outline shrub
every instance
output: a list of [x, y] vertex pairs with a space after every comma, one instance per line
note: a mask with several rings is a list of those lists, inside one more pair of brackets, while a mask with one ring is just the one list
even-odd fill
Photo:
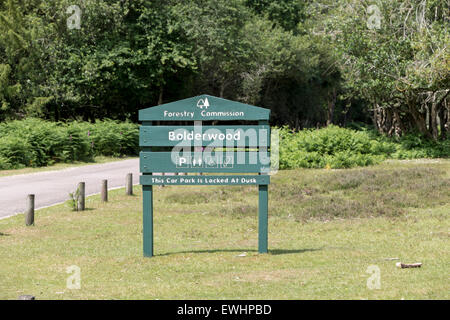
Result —
[[12, 168], [12, 164], [11, 164], [9, 159], [1, 155], [0, 156], [0, 170], [7, 170]]
[[[25, 120], [0, 123], [0, 170], [18, 168], [26, 166], [45, 166], [58, 162], [87, 161], [98, 155], [111, 156], [134, 155], [139, 154], [139, 126], [130, 122], [120, 122], [112, 120], [95, 121], [95, 123], [76, 121], [66, 123], [45, 121], [40, 119], [30, 118]], [[428, 140], [418, 135], [407, 135], [397, 139], [389, 139], [363, 127], [357, 130], [332, 126], [316, 130], [311, 129], [295, 132], [286, 127], [280, 127], [280, 155], [279, 164], [281, 169], [300, 168], [347, 168], [377, 164], [387, 158], [404, 159], [446, 157], [450, 157], [450, 139], [443, 141], [436, 142]]]
[[125, 155], [136, 155], [139, 151], [139, 134], [138, 125], [128, 122], [118, 122], [110, 120], [98, 121], [93, 125], [91, 125], [87, 128], [89, 131], [90, 140], [96, 155], [116, 156]]
[[388, 158], [403, 159], [449, 157], [450, 149], [450, 140], [436, 142], [428, 140], [418, 135], [407, 135], [398, 139], [390, 139], [364, 128], [358, 131], [351, 129], [334, 126], [314, 130], [310, 129], [295, 132], [286, 127], [280, 128], [280, 169], [300, 168], [349, 168], [357, 166], [364, 166], [376, 164]]
[[27, 141], [18, 136], [6, 136], [1, 139], [0, 146], [0, 155], [3, 159], [7, 159], [10, 168], [18, 168], [26, 166], [32, 166], [34, 158], [34, 153], [30, 151], [29, 145]]
[[87, 161], [92, 160], [94, 155], [116, 156], [129, 155], [137, 155], [139, 150], [139, 134], [138, 125], [128, 122], [119, 122], [110, 120], [100, 121], [93, 123], [75, 121], [66, 123], [45, 121], [40, 119], [30, 118], [25, 120], [0, 123], [0, 169], [9, 169], [27, 166], [45, 166], [58, 162]]

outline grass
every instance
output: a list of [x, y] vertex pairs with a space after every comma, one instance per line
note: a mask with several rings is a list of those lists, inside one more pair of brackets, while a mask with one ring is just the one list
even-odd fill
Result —
[[[35, 227], [25, 227], [22, 215], [0, 221], [0, 299], [15, 299], [22, 294], [33, 294], [39, 299], [449, 299], [448, 266], [449, 262], [450, 161], [442, 160], [424, 163], [397, 161], [362, 169], [332, 170], [299, 170], [281, 171], [273, 177], [269, 195], [269, 255], [257, 254], [257, 187], [218, 186], [214, 187], [155, 187], [155, 258], [142, 258], [142, 220], [140, 187], [134, 188], [136, 196], [125, 196], [122, 189], [110, 191], [110, 202], [103, 204], [97, 195], [87, 199], [87, 212], [72, 212], [66, 204], [37, 211]], [[81, 290], [66, 289], [67, 267], [74, 265], [81, 267]], [[366, 285], [370, 274], [365, 271], [374, 264], [380, 268], [381, 289], [370, 290]], [[421, 269], [397, 269], [394, 264], [399, 261], [407, 263], [423, 262]]]
[[57, 163], [53, 165], [49, 166], [39, 167], [28, 167], [20, 169], [0, 170], [0, 177], [7, 176], [22, 174], [34, 173], [46, 171], [62, 170], [71, 167], [75, 167], [93, 164], [100, 164], [104, 163], [117, 161], [122, 160], [136, 158], [134, 157], [130, 157], [126, 156], [120, 157], [96, 156], [92, 162], [78, 161], [73, 162], [69, 163]]

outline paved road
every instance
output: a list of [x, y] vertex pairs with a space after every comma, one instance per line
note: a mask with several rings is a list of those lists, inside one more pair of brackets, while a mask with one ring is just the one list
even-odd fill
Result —
[[89, 165], [71, 168], [55, 171], [51, 171], [3, 177], [0, 177], [0, 219], [16, 214], [24, 212], [26, 208], [26, 199], [28, 194], [35, 194], [35, 204], [36, 208], [41, 208], [63, 202], [69, 199], [69, 193], [76, 189], [78, 182], [84, 181], [86, 184], [86, 195], [100, 193], [101, 185], [101, 180], [108, 179], [108, 188], [125, 187], [125, 178], [127, 173], [133, 173], [133, 184], [139, 183], [139, 159], [126, 160], [95, 165]]

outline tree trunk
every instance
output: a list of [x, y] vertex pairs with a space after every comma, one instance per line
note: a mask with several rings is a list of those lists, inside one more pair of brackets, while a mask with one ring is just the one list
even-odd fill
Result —
[[222, 98], [223, 98], [225, 88], [225, 84], [223, 83], [221, 83], [220, 88], [219, 97]]
[[333, 88], [332, 92], [329, 95], [328, 105], [327, 118], [327, 126], [333, 124], [333, 120], [335, 108], [336, 100], [336, 88]]
[[427, 128], [426, 121], [426, 117], [416, 109], [415, 101], [408, 101], [408, 105], [409, 111], [416, 125], [417, 130], [418, 129], [420, 133], [424, 134], [427, 138], [432, 138], [432, 136], [428, 130]]
[[388, 116], [386, 109], [381, 107], [377, 104], [374, 110], [374, 112], [375, 126], [380, 134], [387, 134], [389, 133], [389, 129], [387, 129], [386, 124]]
[[158, 101], [158, 105], [164, 104], [163, 103], [163, 87], [161, 84], [160, 88]]
[[377, 104], [373, 107], [373, 111], [372, 118], [373, 124], [376, 130], [379, 131], [378, 122], [377, 120], [378, 116], [378, 106]]
[[346, 105], [344, 115], [343, 126], [345, 127], [347, 125], [347, 121], [351, 107], [351, 101], [347, 102]]
[[447, 101], [443, 100], [439, 107], [438, 116], [439, 116], [441, 133], [440, 134], [440, 138], [441, 140], [445, 140], [447, 136], [447, 132], [449, 129], [449, 122], [448, 124], [449, 119], [449, 115], [450, 111], [447, 106]]
[[395, 132], [395, 126], [393, 113], [392, 109], [388, 108], [386, 109], [385, 128], [386, 132], [387, 130], [387, 134], [390, 138]]
[[436, 93], [435, 93], [432, 100], [431, 107], [430, 115], [431, 119], [430, 124], [431, 126], [429, 131], [430, 131], [432, 136], [434, 140], [437, 140], [438, 138], [437, 116], [436, 96]]
[[401, 121], [400, 114], [399, 116], [398, 110], [394, 109], [393, 116], [393, 125], [395, 132], [395, 136], [399, 137], [402, 135], [404, 130], [403, 125]]

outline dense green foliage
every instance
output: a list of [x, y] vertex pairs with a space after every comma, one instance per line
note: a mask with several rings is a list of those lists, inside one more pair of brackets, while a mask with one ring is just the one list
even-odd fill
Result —
[[336, 56], [336, 64], [341, 76], [339, 92], [349, 105], [358, 97], [364, 102], [375, 126], [381, 133], [400, 136], [406, 132], [417, 131], [429, 138], [444, 140], [449, 129], [450, 101], [450, 34], [448, 28], [450, 14], [449, 1], [437, 0], [422, 1], [412, 0], [388, 0], [366, 1], [338, 0], [315, 1], [318, 5], [312, 10], [315, 22], [311, 24], [314, 33], [320, 33], [334, 46], [330, 48]]
[[[137, 109], [204, 93], [240, 101], [272, 109], [272, 125], [288, 125], [297, 129], [334, 124], [344, 125], [353, 121], [371, 123], [382, 133], [392, 136], [418, 131], [430, 139], [444, 139], [449, 128], [450, 68], [448, 20], [449, 14], [448, 1], [383, 0], [373, 1], [339, 0], [188, 0], [45, 0], [8, 0], [0, 2], [0, 120], [36, 116], [57, 121], [69, 119], [92, 120], [106, 118], [137, 121]], [[73, 5], [79, 6], [80, 14], [80, 28], [72, 28], [75, 15]]]
[[[25, 120], [0, 123], [0, 170], [29, 166], [36, 167], [49, 165], [58, 162], [69, 162], [79, 160], [92, 160], [93, 156], [108, 156], [137, 155], [139, 151], [139, 134], [138, 125], [128, 122], [121, 122], [110, 120], [98, 121], [94, 123], [75, 121], [66, 123], [45, 121], [37, 118], [30, 118]], [[307, 129], [299, 131], [290, 130], [287, 126], [280, 128], [280, 169], [301, 168], [345, 168], [377, 164], [385, 159], [404, 159], [450, 157], [450, 140], [440, 141], [431, 141], [418, 135], [408, 135], [395, 139], [390, 139], [372, 130], [361, 129], [357, 130], [332, 126], [320, 129]]]
[[18, 168], [27, 166], [36, 167], [49, 165], [58, 162], [70, 162], [78, 160], [91, 161], [93, 156], [100, 155], [110, 156], [133, 155], [138, 154], [138, 126], [129, 122], [117, 122], [110, 120], [98, 121], [94, 124], [86, 122], [80, 122], [58, 123], [32, 118], [22, 121], [13, 121], [0, 124], [0, 170]]
[[386, 159], [405, 159], [450, 157], [450, 139], [440, 142], [431, 141], [418, 135], [407, 135], [394, 140], [389, 139], [374, 132], [365, 130], [360, 131], [334, 126], [316, 130], [309, 129], [296, 132], [286, 127], [280, 129], [280, 169], [305, 168], [348, 168], [358, 166], [364, 166], [376, 164]]

